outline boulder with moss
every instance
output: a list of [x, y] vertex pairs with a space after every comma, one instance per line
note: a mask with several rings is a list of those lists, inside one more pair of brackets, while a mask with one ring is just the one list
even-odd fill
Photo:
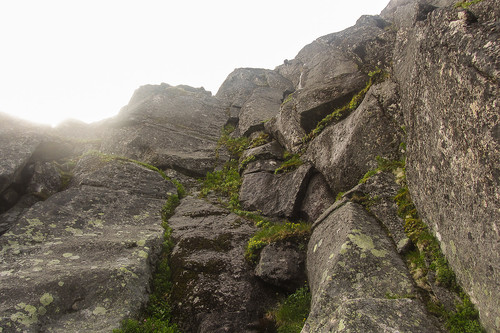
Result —
[[389, 330], [411, 332], [439, 332], [440, 330], [427, 315], [421, 303], [415, 300], [416, 292], [406, 266], [395, 250], [394, 245], [375, 219], [368, 214], [362, 206], [351, 202], [339, 202], [316, 221], [308, 248], [307, 263], [308, 276], [312, 294], [311, 312], [302, 332], [351, 331], [360, 331], [385, 332]]

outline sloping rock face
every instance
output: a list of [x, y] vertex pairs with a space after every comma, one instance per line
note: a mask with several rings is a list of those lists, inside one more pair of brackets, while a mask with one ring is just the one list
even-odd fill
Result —
[[230, 111], [231, 116], [235, 118], [234, 122], [237, 122], [237, 134], [242, 135], [249, 136], [253, 133], [264, 129], [264, 122], [269, 120], [279, 112], [280, 106], [286, 96], [295, 90], [293, 84], [277, 72], [267, 69], [239, 68], [230, 73], [215, 96], [222, 101]]
[[[485, 327], [491, 332], [500, 330], [500, 241], [500, 211], [500, 153], [499, 84], [500, 62], [499, 25], [500, 1], [488, 0], [472, 6], [467, 10], [448, 8], [437, 9], [428, 14], [425, 20], [415, 21], [408, 27], [399, 30], [395, 52], [395, 75], [401, 87], [401, 97], [408, 137], [407, 171], [411, 194], [421, 214], [434, 230], [448, 259], [455, 270], [460, 281], [478, 307]], [[416, 7], [407, 7], [400, 10], [416, 11]], [[410, 14], [418, 18], [422, 15]]]
[[321, 37], [301, 50], [294, 60], [287, 61], [276, 69], [280, 74], [292, 81], [297, 89], [290, 100], [282, 106], [280, 114], [266, 126], [280, 142], [285, 147], [291, 151], [297, 151], [301, 143], [301, 138], [315, 128], [317, 123], [336, 108], [348, 103], [351, 98], [366, 85], [368, 78], [367, 74], [378, 66], [383, 67], [390, 57], [392, 41], [394, 37], [394, 33], [384, 28], [389, 24], [380, 18], [367, 16], [359, 19], [356, 25], [343, 31]]
[[111, 123], [112, 128], [103, 139], [101, 150], [106, 153], [124, 156], [152, 164], [162, 168], [171, 168], [193, 176], [203, 176], [214, 168], [216, 161], [215, 150], [221, 129], [228, 119], [221, 103], [208, 92], [201, 88], [197, 89], [186, 86], [171, 87], [168, 83], [155, 86], [151, 85], [140, 87], [134, 94], [129, 103]]
[[125, 317], [136, 314], [146, 301], [151, 277], [151, 264], [160, 252], [163, 239], [160, 212], [168, 194], [177, 191], [172, 184], [163, 180], [159, 174], [133, 163], [113, 160], [108, 161], [99, 156], [88, 156], [80, 161], [76, 168], [72, 186], [66, 190], [53, 195], [45, 201], [37, 203], [21, 216], [7, 233], [0, 237], [1, 252], [0, 275], [0, 326], [4, 332], [24, 331], [75, 332], [79, 331], [108, 332], [117, 327]]
[[347, 118], [333, 126], [328, 127], [316, 138], [312, 141], [307, 149], [304, 159], [310, 161], [325, 177], [333, 193], [345, 191], [355, 186], [367, 171], [376, 167], [375, 156], [381, 156], [391, 159], [397, 159], [399, 152], [399, 144], [401, 140], [401, 134], [388, 107], [384, 107], [382, 100], [390, 100], [389, 105], [394, 105], [396, 100], [395, 84], [389, 82], [385, 82], [380, 85], [372, 87], [359, 107]]
[[[315, 227], [309, 243], [307, 265], [309, 281], [313, 295], [310, 314], [302, 332], [366, 331], [375, 332], [399, 331], [414, 332], [438, 332], [439, 330], [428, 318], [420, 303], [403, 296], [416, 293], [404, 263], [394, 250], [393, 244], [374, 218], [370, 217], [360, 205], [349, 202], [344, 204], [339, 204], [336, 209], [315, 221]], [[389, 300], [387, 295], [398, 295], [400, 299]], [[404, 313], [405, 317], [396, 315], [396, 312]]]
[[270, 304], [269, 294], [259, 283], [253, 273], [253, 269], [244, 258], [245, 247], [248, 240], [256, 230], [252, 223], [237, 216], [222, 208], [213, 205], [203, 200], [187, 197], [181, 201], [169, 223], [172, 230], [172, 239], [175, 244], [171, 257], [173, 289], [172, 299], [174, 307], [174, 313], [183, 332], [259, 332], [259, 318], [263, 317], [265, 311]]

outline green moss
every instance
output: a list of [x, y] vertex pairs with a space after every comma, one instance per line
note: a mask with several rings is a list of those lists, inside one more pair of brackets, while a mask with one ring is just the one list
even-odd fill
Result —
[[377, 156], [376, 159], [378, 165], [376, 169], [370, 170], [365, 174], [359, 182], [359, 184], [366, 183], [367, 180], [372, 177], [376, 174], [383, 171], [394, 171], [400, 168], [404, 171], [405, 165], [405, 161], [403, 160], [392, 160], [386, 159], [380, 156]]
[[484, 0], [473, 0], [471, 1], [461, 1], [455, 4], [455, 8], [460, 8], [467, 9], [472, 5], [482, 2]]
[[385, 80], [389, 75], [385, 72], [378, 68], [373, 71], [368, 73], [369, 79], [364, 88], [355, 95], [352, 98], [348, 103], [336, 109], [331, 113], [325, 117], [319, 122], [313, 130], [302, 138], [302, 142], [306, 143], [317, 137], [329, 124], [336, 123], [345, 118], [360, 105], [371, 86], [376, 83]]
[[208, 172], [205, 178], [202, 182], [202, 186], [200, 194], [203, 198], [213, 191], [218, 195], [223, 197], [223, 201], [225, 201], [227, 207], [231, 209], [240, 209], [239, 198], [239, 190], [242, 181], [238, 169], [238, 165], [236, 160], [231, 160], [225, 164], [222, 170], [212, 172]]
[[305, 222], [295, 223], [287, 221], [283, 223], [276, 223], [269, 221], [264, 221], [264, 220], [257, 224], [257, 226], [261, 227], [248, 242], [245, 254], [246, 259], [252, 262], [256, 262], [259, 256], [261, 249], [268, 244], [286, 239], [296, 239], [300, 242], [306, 242], [310, 235], [311, 231], [311, 225]]
[[479, 320], [479, 312], [477, 311], [467, 295], [466, 294], [462, 294], [461, 302], [457, 303], [456, 310], [448, 314], [446, 322], [446, 326], [450, 333], [481, 333], [486, 331], [480, 326]]
[[427, 277], [429, 270], [435, 273], [436, 284], [449, 290], [454, 293], [461, 294], [462, 301], [456, 305], [455, 311], [447, 311], [435, 298], [430, 297], [426, 304], [429, 311], [445, 320], [448, 330], [452, 333], [464, 332], [469, 333], [484, 332], [479, 322], [478, 314], [467, 295], [463, 292], [456, 279], [455, 274], [449, 265], [440, 247], [439, 242], [419, 216], [416, 208], [412, 200], [407, 186], [405, 176], [402, 179], [402, 187], [394, 199], [398, 206], [398, 214], [404, 221], [404, 228], [407, 235], [416, 246], [415, 250], [410, 252], [406, 256], [410, 271], [415, 279], [417, 285], [423, 288], [428, 284]]
[[283, 157], [285, 159], [279, 167], [275, 169], [274, 173], [277, 174], [290, 172], [296, 169], [301, 165], [304, 163], [301, 159], [299, 154], [293, 154], [289, 152], [285, 152]]
[[278, 333], [300, 333], [310, 312], [311, 294], [307, 286], [305, 286], [297, 290], [292, 294], [278, 304], [276, 308], [269, 312], [269, 316], [275, 320]]

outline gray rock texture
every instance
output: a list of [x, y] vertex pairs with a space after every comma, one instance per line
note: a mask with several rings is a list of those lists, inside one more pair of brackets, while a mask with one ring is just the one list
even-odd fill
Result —
[[119, 115], [110, 122], [111, 129], [103, 139], [101, 147], [103, 152], [127, 157], [149, 163], [164, 168], [171, 168], [193, 176], [203, 176], [214, 168], [216, 163], [215, 148], [222, 128], [228, 118], [221, 103], [208, 92], [201, 88], [197, 89], [186, 86], [171, 87], [167, 83], [155, 86], [151, 85], [141, 87], [135, 92], [128, 105], [121, 110]]
[[382, 67], [386, 65], [392, 51], [394, 32], [384, 28], [390, 24], [377, 16], [363, 16], [357, 21], [356, 25], [343, 31], [327, 35], [319, 38], [302, 49], [293, 61], [288, 61], [275, 69], [282, 75], [294, 82], [296, 89], [291, 98], [283, 105], [279, 116], [270, 122], [267, 127], [286, 149], [296, 152], [299, 148], [303, 136], [313, 130], [318, 122], [337, 108], [346, 104], [358, 92], [364, 88], [368, 80], [368, 73], [378, 67]]
[[306, 283], [307, 279], [305, 272], [305, 251], [300, 251], [297, 245], [289, 242], [276, 242], [266, 246], [261, 250], [259, 261], [255, 269], [255, 275], [268, 283], [292, 292], [301, 287]]
[[324, 177], [319, 173], [317, 173], [311, 177], [305, 194], [301, 204], [300, 212], [300, 216], [307, 221], [313, 222], [329, 207], [335, 202], [335, 198], [332, 194], [330, 190]]
[[[380, 156], [395, 160], [399, 154], [399, 144], [401, 139], [400, 130], [396, 125], [390, 112], [379, 101], [378, 89], [373, 86], [368, 92], [365, 98], [358, 108], [345, 119], [324, 129], [322, 133], [311, 142], [303, 158], [311, 162], [325, 177], [333, 194], [348, 190], [357, 184], [367, 171], [376, 167], [375, 157]], [[383, 89], [385, 95], [396, 95], [394, 85], [387, 83], [381, 83], [389, 89]]]
[[[407, 332], [438, 332], [439, 330], [427, 316], [418, 302], [408, 298], [416, 292], [404, 262], [397, 254], [393, 244], [375, 219], [366, 213], [363, 207], [352, 202], [336, 205], [332, 212], [326, 212], [316, 221], [309, 244], [307, 258], [307, 267], [312, 296], [311, 311], [302, 332], [365, 331], [382, 332], [403, 330]], [[408, 316], [401, 320], [402, 312]], [[389, 301], [390, 296], [398, 298]]]
[[248, 325], [260, 319], [269, 304], [269, 296], [259, 284], [253, 273], [253, 270], [244, 258], [245, 247], [248, 240], [256, 230], [252, 223], [226, 210], [199, 199], [188, 197], [183, 199], [175, 211], [175, 215], [169, 219], [169, 224], [172, 229], [172, 239], [175, 245], [171, 256], [172, 278], [174, 284], [172, 298], [175, 315], [183, 332], [255, 332], [255, 328]]
[[312, 167], [308, 164], [304, 164], [297, 169], [287, 173], [277, 175], [267, 172], [259, 172], [244, 174], [239, 197], [243, 208], [247, 210], [260, 210], [264, 215], [280, 217], [290, 217], [297, 216], [300, 208], [300, 203], [307, 188], [308, 181], [312, 172]]
[[159, 174], [133, 163], [113, 160], [107, 161], [98, 156], [87, 156], [76, 166], [74, 183], [70, 188], [34, 205], [18, 219], [9, 231], [0, 237], [0, 326], [4, 332], [38, 332], [42, 331], [59, 332], [109, 332], [120, 325], [122, 320], [137, 313], [147, 300], [152, 269], [151, 264], [159, 254], [163, 239], [160, 212], [168, 193], [173, 193], [176, 189], [171, 183], [165, 182]]
[[451, 7], [435, 9], [426, 18], [398, 31], [394, 65], [395, 77], [401, 87], [400, 93], [407, 133], [407, 175], [411, 194], [422, 217], [430, 225], [441, 242], [441, 246], [463, 286], [479, 309], [483, 324], [490, 333], [500, 330], [500, 210], [500, 142], [499, 95], [500, 52], [498, 19], [500, 12], [500, 2], [496, 0], [487, 0], [471, 6], [466, 10]]

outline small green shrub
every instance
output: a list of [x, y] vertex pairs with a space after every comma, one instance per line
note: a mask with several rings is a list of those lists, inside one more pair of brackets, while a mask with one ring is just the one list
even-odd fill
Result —
[[264, 145], [265, 144], [269, 142], [270, 142], [270, 138], [268, 134], [266, 133], [261, 133], [260, 135], [252, 140], [249, 145], [249, 148], [253, 148]]
[[284, 161], [279, 167], [275, 169], [274, 173], [277, 174], [290, 172], [296, 169], [301, 165], [304, 163], [301, 159], [299, 154], [293, 154], [289, 152], [285, 152], [283, 156], [285, 160]]
[[227, 125], [223, 128], [216, 150], [217, 157], [218, 156], [218, 152], [221, 147], [225, 146], [231, 155], [232, 158], [239, 159], [244, 150], [248, 149], [249, 143], [248, 138], [244, 137], [233, 138], [229, 135], [236, 129], [231, 125]]
[[311, 294], [307, 286], [306, 286], [297, 290], [281, 302], [278, 305], [274, 310], [270, 311], [269, 315], [275, 320], [278, 333], [300, 333], [310, 312]]
[[242, 181], [238, 169], [237, 160], [232, 160], [226, 164], [221, 171], [208, 172], [205, 178], [202, 182], [202, 186], [200, 196], [205, 197], [212, 191], [219, 195], [228, 199], [227, 206], [231, 209], [240, 209], [239, 198], [239, 191]]

